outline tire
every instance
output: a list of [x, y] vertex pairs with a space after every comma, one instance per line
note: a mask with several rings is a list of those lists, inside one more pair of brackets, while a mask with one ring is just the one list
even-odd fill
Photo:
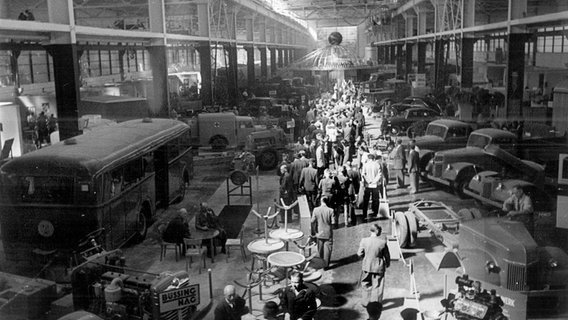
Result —
[[277, 167], [278, 161], [277, 153], [273, 150], [268, 150], [270, 151], [264, 151], [260, 153], [258, 162], [259, 164], [260, 169], [265, 170], [271, 170]]
[[411, 126], [406, 130], [406, 134], [410, 139], [411, 137], [411, 139], [415, 137], [415, 131], [413, 127]]
[[459, 174], [454, 185], [454, 188], [455, 194], [459, 196], [459, 198], [464, 199], [468, 198], [468, 197], [464, 192], [464, 190], [475, 175], [475, 174], [476, 173], [471, 170], [467, 170], [469, 171], [464, 172], [461, 174]]
[[211, 143], [210, 143], [213, 150], [224, 150], [228, 146], [228, 142], [227, 139], [221, 136], [216, 136], [211, 139]]
[[145, 210], [141, 210], [138, 215], [138, 219], [137, 228], [135, 236], [136, 242], [139, 243], [143, 241], [146, 237], [148, 229], [149, 221], [148, 222], [148, 217], [145, 212]]
[[398, 211], [399, 212], [395, 212], [394, 216], [395, 222], [395, 227], [397, 231], [398, 239], [399, 244], [401, 248], [406, 248], [409, 244], [409, 228], [406, 215], [402, 212]]
[[189, 184], [190, 184], [189, 179], [189, 174], [185, 169], [182, 178], [182, 182], [180, 188], [180, 194], [178, 198], [179, 199], [178, 202], [182, 202], [185, 197]]
[[409, 238], [408, 247], [415, 247], [418, 234], [418, 222], [416, 218], [413, 213], [409, 212], [405, 212], [405, 214], [409, 229]]

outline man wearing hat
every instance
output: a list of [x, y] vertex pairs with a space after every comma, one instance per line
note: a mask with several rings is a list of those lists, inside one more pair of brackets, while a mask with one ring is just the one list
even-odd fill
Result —
[[404, 148], [402, 144], [402, 139], [397, 139], [395, 148], [392, 151], [389, 156], [393, 161], [393, 169], [396, 174], [397, 184], [398, 188], [404, 188], [405, 184], [404, 179], [404, 173], [403, 171], [405, 167], [406, 163], [406, 157]]

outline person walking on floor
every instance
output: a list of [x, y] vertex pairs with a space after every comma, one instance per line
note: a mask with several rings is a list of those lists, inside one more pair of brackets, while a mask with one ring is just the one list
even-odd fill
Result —
[[333, 234], [332, 223], [334, 212], [334, 210], [328, 206], [330, 198], [322, 195], [320, 206], [314, 209], [313, 215], [311, 219], [312, 229], [312, 233], [315, 233], [317, 241], [319, 256], [321, 258], [326, 262], [326, 266], [329, 266], [331, 257], [333, 241]]
[[382, 183], [382, 165], [374, 160], [376, 155], [372, 154], [367, 155], [368, 160], [363, 167], [361, 176], [363, 180], [364, 191], [362, 207], [363, 215], [363, 219], [367, 219], [367, 215], [369, 202], [370, 198], [372, 201], [372, 212], [373, 216], [368, 218], [376, 218], [378, 213]]
[[404, 148], [402, 144], [402, 140], [398, 139], [395, 147], [390, 154], [390, 158], [393, 159], [393, 169], [396, 174], [397, 184], [398, 188], [402, 188], [405, 186], [404, 179], [404, 171], [406, 163], [406, 158]]
[[416, 148], [416, 142], [413, 138], [409, 144], [408, 166], [409, 178], [410, 182], [409, 193], [414, 194], [419, 192], [419, 154]]
[[390, 255], [387, 244], [387, 240], [381, 236], [382, 228], [377, 224], [373, 224], [370, 229], [371, 236], [361, 239], [357, 254], [362, 260], [361, 286], [362, 290], [362, 305], [366, 308], [369, 315], [369, 319], [374, 320], [379, 319], [382, 307], [383, 294], [384, 290], [384, 279], [386, 268], [390, 267]]
[[317, 195], [318, 178], [317, 169], [315, 169], [315, 160], [310, 158], [309, 162], [309, 166], [303, 169], [300, 176], [299, 188], [302, 189], [306, 196], [309, 208], [311, 214], [315, 208]]

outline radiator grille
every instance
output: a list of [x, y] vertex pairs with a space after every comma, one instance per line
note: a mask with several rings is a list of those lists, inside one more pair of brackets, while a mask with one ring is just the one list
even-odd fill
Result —
[[523, 265], [519, 265], [509, 264], [507, 271], [507, 289], [517, 291], [521, 291], [526, 289], [527, 283], [527, 268]]
[[442, 164], [440, 163], [435, 163], [434, 166], [433, 175], [436, 177], [441, 177], [442, 175]]

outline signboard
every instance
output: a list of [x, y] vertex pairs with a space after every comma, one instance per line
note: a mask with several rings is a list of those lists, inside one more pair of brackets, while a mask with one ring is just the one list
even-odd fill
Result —
[[159, 297], [160, 313], [162, 313], [174, 310], [185, 308], [191, 306], [198, 305], [200, 302], [199, 288], [199, 284], [195, 284], [183, 288], [167, 291], [160, 293]]

